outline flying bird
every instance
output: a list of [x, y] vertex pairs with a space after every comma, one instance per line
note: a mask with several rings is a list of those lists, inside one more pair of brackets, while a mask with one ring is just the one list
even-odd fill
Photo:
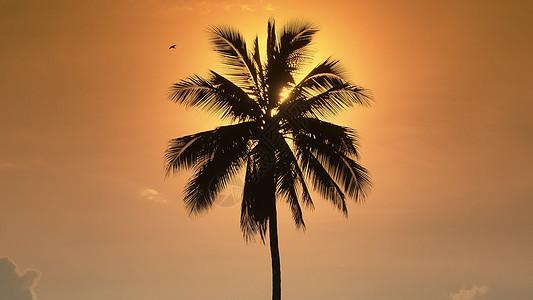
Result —
[[175, 44], [171, 46], [170, 45], [169, 50], [172, 49], [176, 49], [176, 44]]

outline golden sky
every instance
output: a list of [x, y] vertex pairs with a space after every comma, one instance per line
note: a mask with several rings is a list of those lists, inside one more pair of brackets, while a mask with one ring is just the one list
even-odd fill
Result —
[[[372, 107], [352, 109], [332, 121], [356, 128], [361, 136], [362, 162], [372, 173], [375, 188], [363, 206], [350, 203], [347, 220], [329, 204], [317, 198], [315, 211], [304, 211], [307, 232], [296, 231], [286, 206], [280, 209], [280, 245], [284, 299], [524, 300], [533, 298], [533, 201], [533, 117], [533, 22], [531, 1], [287, 1], [247, 0], [208, 1], [132, 0], [104, 1], [32, 1], [0, 0], [0, 294], [22, 290], [20, 299], [132, 300], [158, 299], [270, 299], [270, 261], [268, 245], [244, 243], [239, 227], [239, 206], [219, 206], [199, 218], [188, 217], [180, 194], [188, 174], [164, 180], [163, 152], [169, 139], [214, 127], [220, 123], [207, 113], [181, 108], [165, 98], [169, 85], [195, 73], [206, 75], [208, 68], [223, 71], [209, 45], [206, 30], [211, 25], [228, 24], [240, 29], [250, 40], [257, 32], [264, 43], [267, 19], [274, 15], [278, 25], [295, 18], [316, 22], [321, 30], [316, 40], [316, 63], [330, 55], [341, 59], [355, 82], [373, 91], [376, 100]], [[177, 50], [167, 50], [174, 43]]]

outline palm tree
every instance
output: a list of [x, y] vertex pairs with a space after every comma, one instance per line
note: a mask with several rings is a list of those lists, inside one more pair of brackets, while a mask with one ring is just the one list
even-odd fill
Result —
[[308, 183], [325, 198], [346, 215], [346, 195], [358, 202], [363, 200], [370, 184], [367, 170], [357, 163], [358, 153], [357, 137], [354, 130], [322, 120], [354, 105], [368, 105], [371, 99], [366, 90], [348, 81], [338, 61], [330, 58], [319, 64], [297, 83], [294, 78], [297, 73], [310, 59], [310, 43], [318, 30], [313, 24], [295, 21], [287, 23], [277, 36], [274, 19], [269, 19], [265, 59], [261, 56], [257, 35], [250, 52], [242, 35], [236, 30], [226, 26], [213, 27], [209, 30], [211, 42], [226, 68], [226, 77], [211, 70], [208, 77], [194, 75], [171, 86], [169, 96], [172, 101], [190, 107], [197, 107], [209, 111], [232, 124], [207, 131], [170, 140], [165, 155], [167, 176], [185, 169], [193, 169], [195, 173], [185, 188], [184, 202], [190, 214], [195, 215], [205, 212], [212, 207], [216, 197], [240, 170], [245, 170], [240, 223], [244, 238], [248, 241], [258, 235], [264, 243], [268, 228], [272, 267], [272, 299], [281, 299], [281, 276], [277, 229], [276, 199], [282, 199], [288, 204], [297, 228], [305, 229], [301, 206], [314, 208]]

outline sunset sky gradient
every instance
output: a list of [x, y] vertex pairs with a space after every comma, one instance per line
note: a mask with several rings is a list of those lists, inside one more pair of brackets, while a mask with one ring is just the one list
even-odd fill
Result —
[[[533, 117], [533, 5], [531, 1], [283, 1], [277, 0], [177, 1], [163, 0], [69, 1], [65, 0], [35, 1], [0, 0], [0, 282], [0, 294], [8, 288], [32, 290], [39, 300], [73, 300], [270, 299], [270, 260], [268, 245], [244, 242], [239, 226], [240, 206], [217, 207], [196, 219], [188, 216], [182, 201], [182, 189], [190, 173], [164, 179], [163, 153], [168, 139], [209, 129], [222, 123], [209, 114], [170, 103], [166, 96], [169, 86], [191, 74], [206, 75], [208, 68], [224, 72], [209, 44], [206, 28], [225, 23], [241, 30], [250, 42], [257, 32], [264, 48], [267, 19], [273, 15], [279, 25], [292, 18], [314, 22], [321, 27], [315, 43], [316, 63], [332, 55], [341, 60], [353, 81], [371, 90], [376, 100], [370, 108], [357, 107], [331, 120], [355, 128], [361, 137], [362, 164], [371, 171], [375, 188], [362, 206], [350, 201], [348, 220], [330, 204], [315, 196], [315, 211], [304, 210], [307, 231], [296, 231], [288, 208], [280, 202], [279, 226], [283, 299], [447, 300], [533, 300]], [[31, 284], [16, 283], [26, 274], [31, 278]]]

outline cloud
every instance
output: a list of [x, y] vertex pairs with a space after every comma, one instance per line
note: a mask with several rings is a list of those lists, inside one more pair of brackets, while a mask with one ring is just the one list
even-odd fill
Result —
[[168, 200], [162, 195], [157, 191], [153, 189], [147, 188], [142, 188], [140, 191], [140, 196], [142, 196], [144, 198], [157, 203], [168, 203]]
[[474, 285], [471, 289], [462, 289], [460, 290], [456, 293], [450, 295], [450, 299], [453, 300], [473, 300], [477, 298], [477, 296], [481, 296], [485, 295], [488, 291], [489, 287], [485, 285], [481, 286]]
[[0, 257], [0, 299], [19, 300], [33, 300], [37, 299], [33, 290], [34, 287], [40, 278], [41, 276], [41, 272], [34, 269], [25, 269], [21, 272], [17, 266], [9, 257]]

